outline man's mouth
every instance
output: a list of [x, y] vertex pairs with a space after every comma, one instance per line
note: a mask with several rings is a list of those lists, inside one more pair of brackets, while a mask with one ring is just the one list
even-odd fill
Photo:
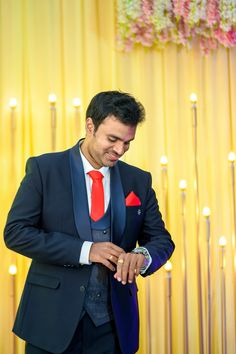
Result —
[[114, 162], [118, 160], [120, 157], [116, 155], [112, 154], [108, 154], [108, 158], [109, 160]]

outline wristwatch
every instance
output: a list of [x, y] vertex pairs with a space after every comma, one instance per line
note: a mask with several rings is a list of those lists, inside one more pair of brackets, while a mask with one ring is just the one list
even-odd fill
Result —
[[147, 270], [150, 265], [152, 261], [152, 259], [148, 251], [145, 247], [138, 247], [136, 248], [130, 253], [143, 254], [145, 258], [144, 265], [141, 267], [140, 272], [141, 274], [145, 273], [146, 269]]

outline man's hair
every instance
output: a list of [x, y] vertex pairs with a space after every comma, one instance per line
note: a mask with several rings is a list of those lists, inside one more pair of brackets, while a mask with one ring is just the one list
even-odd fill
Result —
[[145, 120], [145, 110], [142, 104], [129, 94], [118, 91], [107, 91], [99, 93], [93, 97], [87, 109], [86, 114], [86, 120], [88, 117], [92, 118], [95, 127], [95, 132], [104, 119], [109, 116], [114, 116], [122, 123], [126, 125], [135, 126]]

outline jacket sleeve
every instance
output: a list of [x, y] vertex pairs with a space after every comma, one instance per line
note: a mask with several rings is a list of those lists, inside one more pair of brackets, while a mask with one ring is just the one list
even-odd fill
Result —
[[147, 192], [146, 197], [145, 209], [145, 213], [142, 230], [140, 233], [138, 241], [139, 245], [145, 247], [148, 251], [152, 258], [152, 262], [148, 269], [143, 275], [144, 276], [151, 274], [165, 264], [172, 254], [174, 250], [175, 246], [168, 231], [166, 230], [165, 225], [162, 219], [157, 200], [155, 193], [151, 185], [151, 176], [149, 173], [149, 180]]
[[41, 223], [43, 203], [43, 185], [38, 164], [36, 158], [30, 158], [26, 165], [26, 173], [24, 178], [21, 183], [16, 195], [9, 213], [4, 231], [4, 239], [7, 247], [12, 250], [25, 256], [33, 259], [39, 262], [58, 265], [65, 265], [78, 266], [80, 251], [83, 243], [77, 236], [55, 231], [47, 232], [41, 228]]

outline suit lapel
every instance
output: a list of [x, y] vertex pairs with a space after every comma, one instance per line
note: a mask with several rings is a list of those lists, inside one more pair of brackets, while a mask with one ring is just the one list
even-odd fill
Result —
[[119, 167], [118, 163], [110, 170], [111, 176], [110, 174], [111, 186], [111, 214], [112, 236], [112, 241], [117, 244], [120, 244], [121, 239], [124, 231], [125, 223], [126, 212], [124, 192], [123, 189], [120, 176]]
[[79, 150], [79, 143], [70, 150], [70, 159], [71, 179], [72, 183], [73, 205], [74, 215], [76, 227], [79, 235], [82, 240], [88, 241], [92, 241], [92, 237], [91, 230], [89, 213], [88, 208], [87, 194], [85, 180], [84, 172], [81, 158]]

